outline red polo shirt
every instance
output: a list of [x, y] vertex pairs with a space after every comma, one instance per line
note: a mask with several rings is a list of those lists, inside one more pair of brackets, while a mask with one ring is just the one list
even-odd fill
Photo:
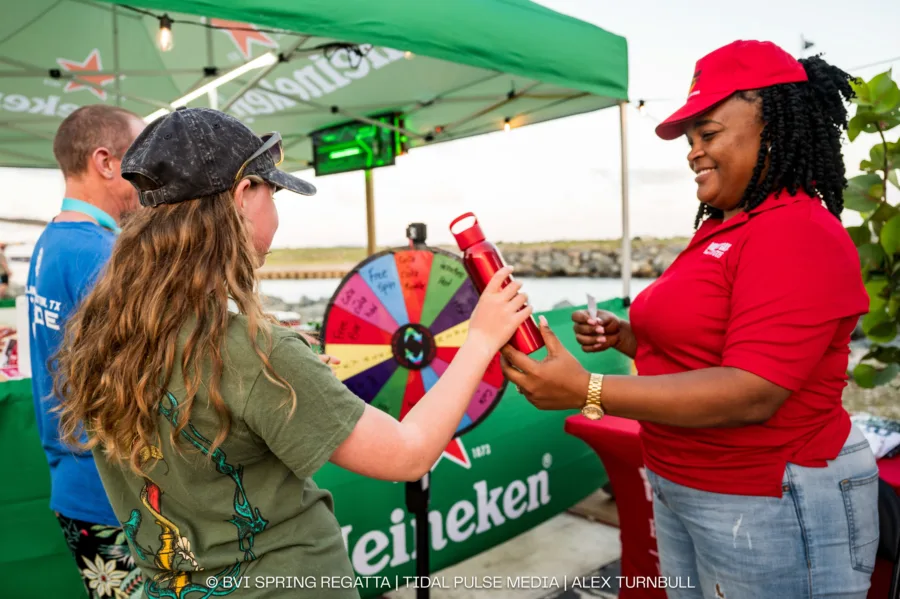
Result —
[[727, 494], [781, 496], [781, 483], [786, 463], [818, 468], [837, 456], [851, 430], [849, 416], [842, 406], [841, 395], [846, 383], [850, 336], [860, 316], [868, 312], [869, 300], [862, 281], [857, 250], [840, 222], [819, 202], [801, 191], [795, 196], [770, 197], [751, 213], [741, 213], [725, 222], [710, 219], [701, 226], [686, 249], [663, 275], [635, 298], [629, 315], [638, 344], [635, 365], [640, 375], [662, 375], [713, 367], [732, 367], [748, 371], [793, 392], [772, 418], [763, 424], [734, 428], [682, 428], [642, 422], [642, 441], [646, 466], [661, 476], [691, 488]]

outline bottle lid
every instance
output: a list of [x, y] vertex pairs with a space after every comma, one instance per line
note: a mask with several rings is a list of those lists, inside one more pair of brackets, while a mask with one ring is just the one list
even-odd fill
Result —
[[[450, 231], [454, 236], [460, 250], [464, 251], [468, 248], [475, 244], [485, 240], [485, 236], [473, 212], [468, 212], [456, 218], [450, 225]], [[471, 226], [464, 223], [467, 219], [471, 219]]]

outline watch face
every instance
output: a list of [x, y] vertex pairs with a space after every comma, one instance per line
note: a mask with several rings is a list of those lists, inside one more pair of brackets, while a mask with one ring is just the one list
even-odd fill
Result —
[[586, 417], [591, 420], [596, 420], [600, 419], [603, 415], [603, 410], [598, 406], [591, 404], [585, 406], [582, 410], [582, 414]]

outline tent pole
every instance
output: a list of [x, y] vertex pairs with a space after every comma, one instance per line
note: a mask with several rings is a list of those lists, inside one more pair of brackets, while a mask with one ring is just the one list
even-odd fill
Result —
[[630, 232], [629, 209], [628, 166], [627, 141], [627, 101], [619, 103], [620, 115], [621, 158], [621, 193], [622, 215], [622, 269], [623, 297], [626, 306], [630, 304], [631, 296], [631, 245]]
[[120, 66], [119, 61], [119, 34], [117, 14], [117, 9], [116, 5], [112, 5], [112, 12], [113, 38], [113, 66], [115, 81], [116, 106], [121, 107], [122, 97], [120, 91], [120, 75], [119, 70]]
[[[206, 29], [206, 41], [207, 67], [214, 68], [214, 58], [212, 28], [208, 27]], [[218, 93], [218, 89], [211, 89], [208, 94], [209, 107], [213, 110], [219, 110]]]
[[367, 248], [368, 256], [372, 256], [375, 252], [375, 224], [374, 220], [375, 216], [374, 209], [374, 183], [371, 169], [365, 169], [366, 198], [367, 218], [367, 231], [368, 243]]

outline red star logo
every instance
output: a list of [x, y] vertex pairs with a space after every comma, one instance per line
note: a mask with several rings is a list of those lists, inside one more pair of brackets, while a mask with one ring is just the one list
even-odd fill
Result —
[[432, 468], [432, 470], [445, 458], [467, 469], [471, 469], [471, 462], [467, 454], [465, 447], [461, 438], [456, 438], [451, 441]]
[[258, 31], [256, 26], [249, 24], [219, 19], [210, 19], [210, 24], [215, 27], [220, 29], [229, 36], [241, 52], [245, 59], [250, 59], [252, 55], [250, 46], [251, 42], [270, 48], [277, 48], [279, 44], [265, 33]]
[[[98, 48], [94, 49], [83, 62], [79, 62], [58, 58], [57, 62], [65, 71], [77, 73], [79, 71], [98, 71], [102, 70], [101, 60]], [[102, 100], [106, 100], [107, 96], [106, 92], [96, 87], [90, 86], [74, 80], [69, 80], [64, 90], [65, 93], [86, 89]], [[99, 86], [104, 86], [115, 81], [114, 75], [86, 75], [79, 78]]]

